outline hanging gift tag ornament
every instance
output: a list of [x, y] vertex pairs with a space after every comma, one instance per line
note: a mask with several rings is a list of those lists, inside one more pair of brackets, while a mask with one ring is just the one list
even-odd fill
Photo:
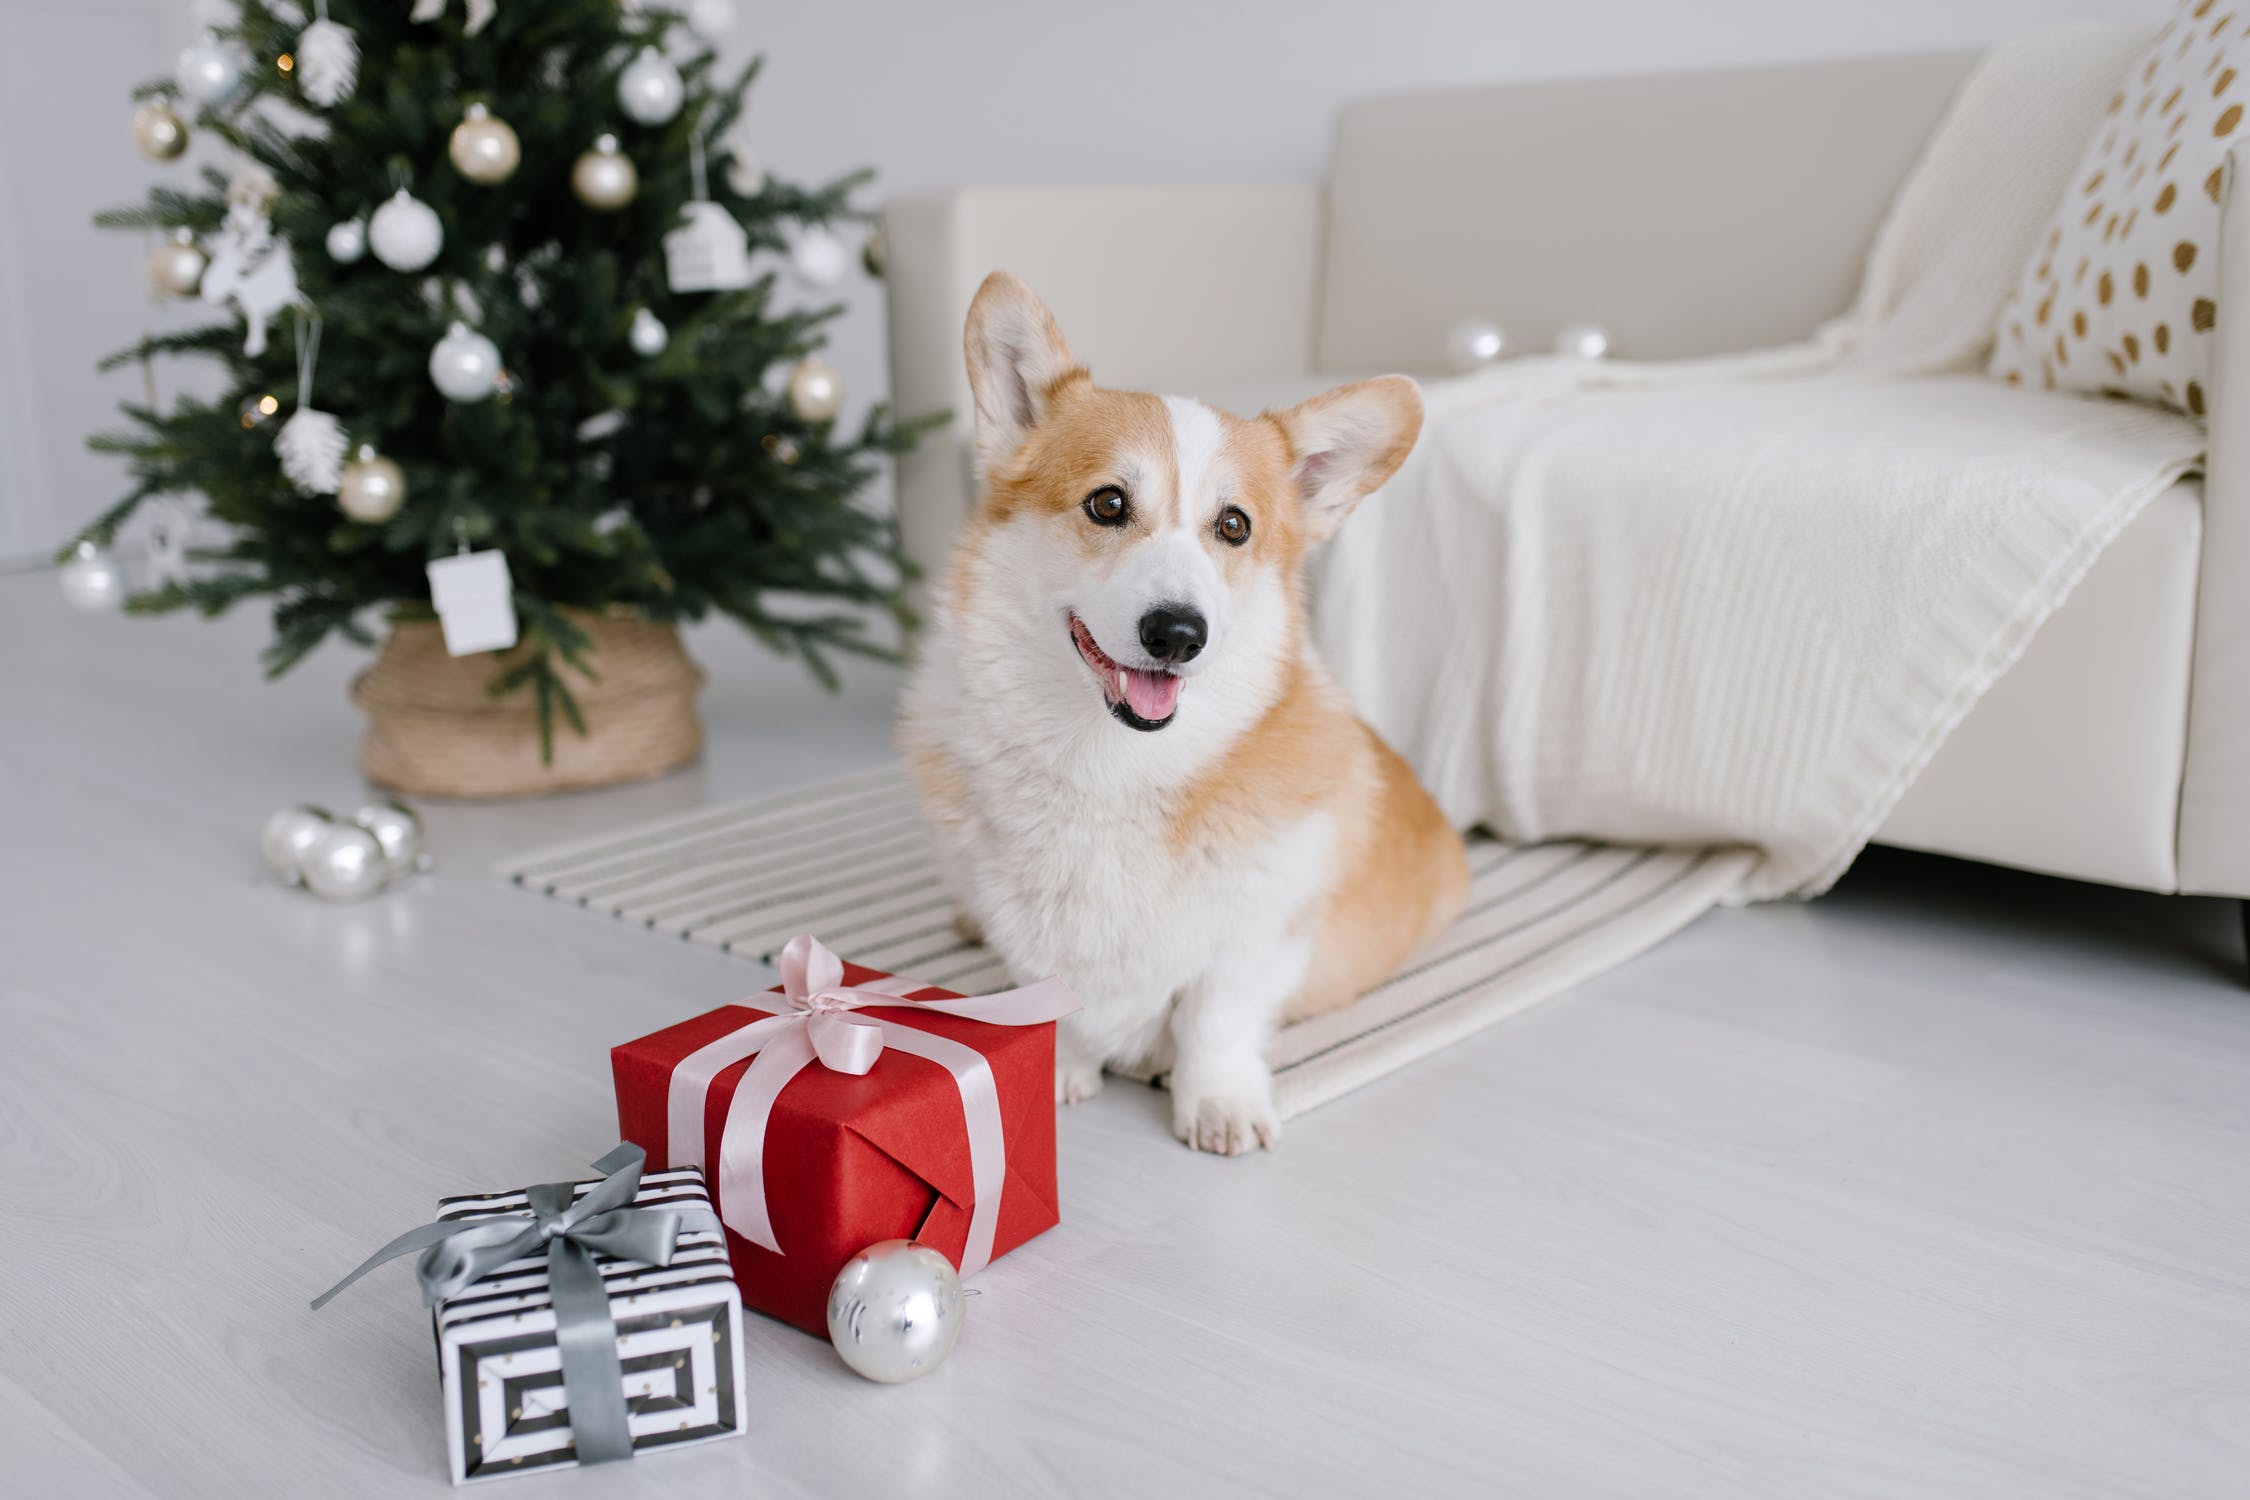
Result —
[[451, 400], [472, 405], [494, 396], [501, 371], [499, 351], [490, 339], [457, 321], [450, 325], [446, 334], [433, 348], [427, 365], [434, 385]]
[[404, 473], [396, 462], [380, 455], [372, 444], [362, 444], [354, 458], [342, 471], [336, 493], [339, 507], [350, 519], [365, 524], [380, 524], [389, 520], [399, 511], [405, 497]]
[[823, 225], [808, 225], [798, 235], [790, 253], [792, 268], [801, 281], [813, 288], [823, 289], [835, 286], [843, 277], [848, 267], [850, 254], [841, 238]]
[[276, 435], [276, 451], [283, 474], [304, 495], [336, 495], [349, 442], [338, 417], [310, 406], [313, 373], [317, 361], [322, 325], [317, 313], [309, 319], [300, 316], [297, 322], [298, 386], [296, 410]]
[[484, 103], [470, 104], [462, 120], [454, 129], [449, 140], [449, 156], [456, 169], [471, 182], [488, 186], [502, 183], [516, 171], [521, 159], [520, 140], [511, 126], [491, 113]]
[[684, 206], [682, 225], [664, 235], [667, 284], [674, 294], [741, 290], [755, 281], [746, 231], [721, 205], [709, 199], [704, 148], [699, 134], [690, 138], [690, 163], [693, 200]]
[[642, 50], [620, 75], [618, 85], [618, 105], [629, 118], [642, 125], [655, 126], [667, 123], [677, 116], [684, 101], [684, 84], [678, 69], [659, 51], [651, 47]]
[[327, 109], [349, 97], [355, 90], [359, 63], [359, 50], [354, 32], [328, 17], [327, 0], [315, 0], [316, 19], [301, 33], [296, 53], [296, 75], [306, 99], [317, 106]]
[[214, 306], [232, 302], [247, 324], [244, 353], [253, 359], [265, 353], [269, 320], [298, 299], [298, 288], [289, 243], [274, 234], [253, 182], [229, 209], [201, 280], [200, 297]]
[[391, 269], [412, 273], [428, 267], [437, 257], [443, 247], [443, 227], [435, 211], [402, 187], [376, 209], [368, 225], [369, 241], [377, 258]]
[[152, 251], [147, 268], [152, 293], [158, 296], [187, 297], [195, 294], [205, 273], [207, 258], [195, 243], [192, 231], [184, 227], [174, 230], [172, 237]]
[[617, 136], [605, 134], [597, 139], [592, 148], [578, 158], [573, 167], [571, 180], [574, 193], [585, 206], [600, 212], [616, 212], [629, 204], [637, 193], [638, 181], [637, 170], [630, 158], [621, 153]]
[[186, 152], [190, 139], [190, 130], [186, 121], [174, 111], [168, 101], [159, 99], [143, 105], [133, 115], [132, 135], [137, 149], [150, 160], [164, 162], [175, 160]]
[[453, 657], [508, 648], [516, 644], [519, 631], [512, 599], [512, 581], [505, 554], [497, 550], [484, 550], [435, 559], [427, 567], [433, 606], [438, 614], [447, 651]]

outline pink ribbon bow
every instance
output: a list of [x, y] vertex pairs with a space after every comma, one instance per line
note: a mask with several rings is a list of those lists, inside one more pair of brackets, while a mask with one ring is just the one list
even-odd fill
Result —
[[[681, 1061], [671, 1074], [668, 1096], [668, 1156], [673, 1165], [697, 1164], [716, 1182], [723, 1221], [750, 1241], [779, 1254], [762, 1173], [765, 1137], [773, 1105], [788, 1082], [815, 1060], [834, 1071], [863, 1076], [888, 1046], [936, 1062], [953, 1074], [967, 1120], [974, 1202], [960, 1272], [967, 1275], [989, 1262], [1005, 1172], [1005, 1141], [996, 1083], [987, 1060], [975, 1048], [892, 1019], [854, 1014], [868, 1006], [930, 1011], [1001, 1025], [1026, 1025], [1055, 1020], [1079, 1008], [1074, 995], [1057, 978], [979, 998], [912, 1000], [908, 993], [933, 987], [916, 979], [892, 977], [857, 986], [844, 986], [842, 961], [813, 937], [792, 937], [780, 956], [783, 1008], [707, 1044]], [[754, 1057], [729, 1102], [715, 1173], [704, 1160], [706, 1098], [716, 1074], [747, 1057]], [[776, 996], [756, 996], [759, 1006], [772, 1009]]]

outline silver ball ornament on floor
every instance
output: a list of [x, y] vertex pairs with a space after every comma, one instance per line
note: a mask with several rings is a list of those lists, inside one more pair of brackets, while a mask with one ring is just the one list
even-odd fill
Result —
[[396, 462], [380, 455], [372, 445], [362, 444], [354, 457], [342, 470], [337, 495], [338, 507], [352, 520], [366, 524], [382, 524], [396, 515], [405, 497], [405, 483], [402, 470]]
[[1554, 347], [1557, 354], [1582, 360], [1598, 360], [1608, 356], [1611, 346], [1609, 333], [1599, 325], [1587, 323], [1565, 325], [1556, 335]]
[[380, 842], [372, 832], [353, 824], [331, 823], [305, 852], [300, 865], [305, 886], [324, 899], [334, 902], [357, 901], [375, 893], [388, 881], [390, 874]]
[[66, 602], [83, 613], [112, 613], [121, 608], [129, 589], [123, 566], [108, 550], [90, 541], [81, 541], [59, 571], [58, 581]]
[[184, 48], [177, 58], [174, 80], [181, 96], [192, 104], [203, 106], [219, 103], [231, 96], [242, 85], [244, 57], [241, 50], [213, 33], [207, 33]]
[[303, 862], [334, 821], [326, 810], [308, 803], [281, 809], [271, 815], [260, 833], [260, 852], [268, 868], [277, 878], [292, 886], [303, 882]]
[[1447, 335], [1446, 354], [1449, 366], [1457, 372], [1468, 373], [1497, 361], [1506, 350], [1506, 336], [1499, 326], [1488, 321], [1468, 320], [1454, 326]]
[[791, 410], [801, 421], [823, 423], [833, 420], [840, 410], [843, 399], [843, 384], [840, 372], [817, 357], [809, 357], [797, 365], [789, 378], [788, 399]]
[[378, 260], [395, 271], [412, 272], [424, 269], [436, 259], [444, 244], [443, 226], [435, 210], [402, 187], [376, 209], [368, 222], [368, 240]]
[[600, 212], [615, 212], [629, 204], [637, 193], [638, 175], [633, 162], [620, 151], [617, 136], [606, 134], [597, 139], [593, 147], [576, 159], [571, 176], [573, 192], [585, 206]]
[[618, 84], [618, 104], [625, 114], [637, 123], [650, 126], [665, 124], [678, 115], [684, 101], [684, 83], [678, 70], [657, 48], [644, 48], [620, 74]]
[[357, 218], [339, 222], [330, 228], [325, 237], [325, 248], [330, 258], [340, 265], [354, 265], [365, 256], [368, 248], [367, 225]]
[[374, 836], [382, 852], [387, 879], [394, 880], [412, 873], [421, 866], [423, 851], [422, 823], [412, 810], [397, 802], [385, 800], [365, 804], [355, 815], [352, 823]]
[[195, 242], [192, 231], [182, 227], [151, 252], [147, 265], [149, 279], [153, 289], [161, 295], [183, 298], [196, 294], [208, 262], [206, 255]]
[[663, 353], [669, 343], [669, 331], [649, 308], [643, 307], [636, 311], [629, 328], [629, 341], [635, 352], [645, 358], [653, 358]]
[[513, 175], [521, 161], [520, 138], [509, 124], [491, 113], [486, 104], [471, 104], [449, 137], [448, 155], [456, 170], [469, 181], [486, 186], [500, 184]]
[[428, 367], [433, 384], [450, 400], [463, 403], [477, 403], [492, 397], [496, 392], [501, 363], [497, 346], [488, 338], [456, 320], [430, 352]]
[[164, 162], [175, 160], [185, 153], [190, 141], [190, 129], [187, 122], [165, 100], [152, 100], [136, 109], [132, 122], [132, 138], [137, 149], [150, 160]]
[[958, 1272], [942, 1253], [909, 1240], [893, 1239], [868, 1246], [848, 1261], [833, 1283], [827, 1305], [827, 1326], [831, 1341], [846, 1364], [861, 1376], [882, 1383], [900, 1383], [918, 1378], [941, 1364], [958, 1340], [964, 1310]]

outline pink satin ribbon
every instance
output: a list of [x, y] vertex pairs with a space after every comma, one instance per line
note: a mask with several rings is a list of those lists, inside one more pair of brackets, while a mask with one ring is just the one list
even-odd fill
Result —
[[[775, 1100], [797, 1073], [816, 1060], [834, 1071], [863, 1076], [887, 1046], [934, 1061], [953, 1075], [967, 1122], [974, 1200], [960, 1271], [969, 1275], [990, 1261], [1005, 1174], [1005, 1139], [996, 1083], [986, 1058], [972, 1047], [893, 1020], [854, 1014], [868, 1005], [924, 1010], [1001, 1025], [1026, 1025], [1055, 1020], [1079, 1008], [1074, 994], [1057, 978], [983, 997], [929, 1000], [905, 999], [908, 992], [932, 987], [919, 980], [894, 977], [847, 988], [841, 960], [817, 940], [801, 933], [786, 944], [779, 961], [785, 1008], [708, 1043], [676, 1065], [667, 1093], [669, 1164], [702, 1166], [717, 1186], [723, 1222], [752, 1242], [778, 1253], [762, 1170], [765, 1138]], [[704, 1160], [706, 1100], [717, 1074], [747, 1057], [754, 1057], [729, 1102], [715, 1173]], [[773, 1008], [777, 996], [756, 996], [760, 1008]]]

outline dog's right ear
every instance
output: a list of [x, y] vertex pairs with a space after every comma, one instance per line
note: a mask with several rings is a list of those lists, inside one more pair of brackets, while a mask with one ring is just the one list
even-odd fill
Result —
[[1022, 281], [1006, 271], [995, 271], [983, 282], [969, 310], [965, 334], [966, 365], [974, 401], [974, 428], [981, 467], [988, 473], [1010, 456], [1044, 416], [1055, 389], [1072, 377], [1086, 374], [1074, 359], [1048, 309]]

